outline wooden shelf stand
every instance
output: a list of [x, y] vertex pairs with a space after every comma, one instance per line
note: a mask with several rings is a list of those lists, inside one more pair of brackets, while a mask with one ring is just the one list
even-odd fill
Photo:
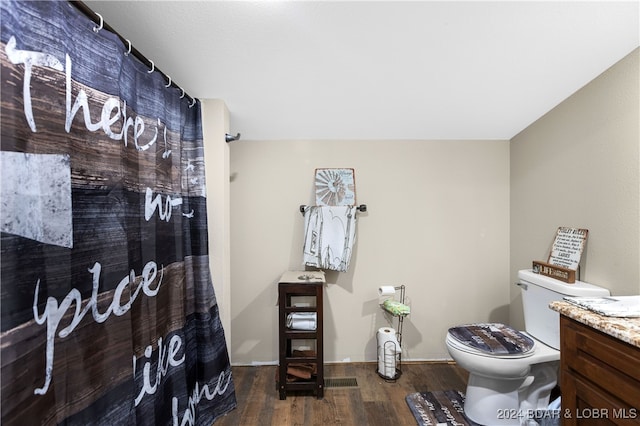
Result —
[[[323, 337], [323, 289], [324, 281], [313, 280], [307, 281], [296, 279], [300, 276], [305, 276], [304, 272], [288, 271], [281, 279], [278, 286], [279, 326], [279, 365], [277, 383], [280, 400], [285, 400], [288, 391], [314, 390], [318, 399], [324, 398]], [[287, 327], [287, 318], [289, 314], [298, 312], [316, 313], [316, 330], [295, 330]], [[299, 364], [301, 363], [315, 365], [315, 371], [309, 380], [287, 381], [287, 371], [290, 364]], [[292, 340], [315, 340], [315, 351], [313, 356], [295, 354], [292, 346]], [[309, 303], [310, 306], [295, 306], [291, 299], [295, 297], [305, 297], [314, 299], [314, 303]]]

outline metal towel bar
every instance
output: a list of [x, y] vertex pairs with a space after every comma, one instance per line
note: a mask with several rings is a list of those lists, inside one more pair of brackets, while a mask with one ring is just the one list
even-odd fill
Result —
[[[358, 206], [357, 205], [356, 209], [361, 212], [365, 212], [367, 211], [367, 207], [366, 204], [362, 204]], [[303, 215], [306, 207], [306, 205], [300, 205], [300, 206], [299, 210]]]

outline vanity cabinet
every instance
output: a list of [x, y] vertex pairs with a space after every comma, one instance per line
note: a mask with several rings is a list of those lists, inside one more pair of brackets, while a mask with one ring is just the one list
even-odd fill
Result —
[[560, 318], [561, 332], [561, 360], [560, 383], [562, 398], [562, 406], [560, 415], [563, 425], [640, 425], [640, 348], [618, 339], [561, 314]]

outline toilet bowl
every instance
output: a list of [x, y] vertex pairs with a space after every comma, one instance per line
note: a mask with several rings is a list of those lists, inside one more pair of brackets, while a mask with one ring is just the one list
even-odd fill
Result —
[[450, 355], [457, 364], [469, 372], [469, 377], [465, 396], [464, 413], [472, 421], [481, 425], [494, 426], [527, 424], [527, 419], [547, 408], [550, 394], [557, 383], [560, 356], [559, 333], [559, 314], [549, 308], [549, 304], [566, 296], [583, 296], [598, 297], [609, 296], [609, 291], [601, 287], [579, 281], [569, 284], [526, 270], [520, 270], [517, 285], [521, 288], [525, 325], [525, 331], [519, 331], [500, 323], [481, 323], [449, 328], [445, 343]]
[[557, 373], [559, 366], [560, 352], [533, 338], [533, 348], [525, 353], [496, 355], [487, 353], [465, 345], [448, 333], [446, 343], [448, 351], [457, 364], [469, 372], [464, 407], [465, 415], [471, 420], [482, 425], [520, 425], [522, 420], [533, 410], [545, 409], [548, 403], [550, 393], [557, 383]]

